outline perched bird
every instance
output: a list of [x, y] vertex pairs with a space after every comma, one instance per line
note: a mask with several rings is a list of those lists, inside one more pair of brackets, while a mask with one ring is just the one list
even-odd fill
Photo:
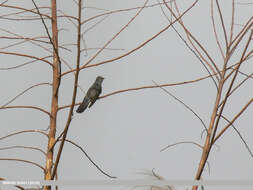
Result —
[[76, 111], [77, 113], [81, 113], [85, 111], [84, 110], [88, 107], [89, 104], [89, 108], [95, 103], [102, 91], [102, 83], [104, 79], [103, 77], [99, 76], [98, 76], [93, 84], [88, 90], [85, 97], [84, 97], [83, 101], [77, 109]]

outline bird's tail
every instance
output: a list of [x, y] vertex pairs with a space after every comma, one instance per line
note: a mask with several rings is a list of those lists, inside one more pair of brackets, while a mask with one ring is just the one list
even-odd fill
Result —
[[84, 112], [88, 105], [90, 101], [89, 98], [85, 97], [83, 101], [77, 109], [76, 111], [77, 113], [81, 113]]

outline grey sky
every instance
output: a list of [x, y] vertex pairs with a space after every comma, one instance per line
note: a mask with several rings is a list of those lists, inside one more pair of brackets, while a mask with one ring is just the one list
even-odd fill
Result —
[[[182, 141], [194, 141], [203, 145], [204, 141], [201, 137], [203, 127], [197, 118], [190, 112], [159, 88], [154, 88], [117, 94], [97, 101], [91, 109], [87, 109], [83, 114], [74, 114], [67, 138], [81, 145], [100, 167], [111, 175], [124, 179], [145, 178], [137, 172], [154, 169], [157, 173], [167, 179], [194, 179], [201, 154], [200, 148], [189, 144], [178, 145], [163, 152], [159, 150], [167, 145]], [[141, 49], [126, 57], [117, 61], [96, 67], [88, 68], [80, 72], [79, 85], [86, 91], [98, 75], [104, 76], [102, 95], [118, 90], [149, 85], [154, 85], [152, 79], [160, 84], [173, 83], [196, 79], [208, 75], [204, 68], [171, 28]], [[210, 175], [206, 169], [203, 175], [203, 179], [252, 179], [252, 159], [236, 132], [230, 128], [223, 137], [217, 141], [217, 148], [213, 149], [209, 158]], [[144, 10], [134, 22], [113, 42], [107, 47], [125, 50], [106, 50], [91, 63], [96, 63], [119, 56], [137, 46], [169, 24], [158, 5]], [[52, 75], [50, 66], [42, 62], [36, 62], [18, 69], [9, 71], [0, 71], [1, 90], [0, 105], [4, 104], [18, 93], [34, 84], [44, 82], [51, 82]], [[216, 94], [215, 87], [210, 78], [197, 83], [165, 88], [196, 111], [208, 125]], [[113, 14], [107, 17], [101, 17], [84, 25], [83, 32], [88, 29], [102, 18], [105, 18], [100, 24], [86, 32], [84, 36], [86, 48], [100, 48], [135, 15], [138, 10], [134, 10]], [[210, 1], [200, 1], [196, 7], [183, 18], [186, 24], [210, 52], [217, 62], [222, 61], [216, 44], [211, 25], [210, 6]], [[66, 143], [63, 152], [58, 171], [60, 179], [106, 179], [87, 159], [78, 149]], [[48, 116], [37, 111], [24, 109], [11, 109], [9, 110], [0, 110], [1, 126], [0, 137], [16, 131], [32, 129], [46, 129], [49, 123]], [[83, 2], [88, 8], [84, 9], [83, 20], [104, 12], [93, 7], [109, 10], [114, 10], [142, 6], [145, 1], [94, 0]], [[39, 169], [26, 164], [4, 161], [0, 161], [0, 165], [3, 177], [9, 178], [34, 179], [43, 178], [43, 172]], [[50, 85], [33, 88], [10, 105], [37, 105], [50, 111], [51, 91]], [[45, 31], [40, 21], [25, 22], [20, 21], [9, 21], [0, 19], [1, 29], [6, 29], [25, 36], [38, 36], [45, 35]], [[225, 110], [226, 116], [231, 119], [252, 96], [252, 79], [249, 79], [232, 97], [230, 104]], [[15, 145], [36, 146], [46, 150], [48, 140], [40, 134], [25, 134], [0, 141], [0, 147]], [[253, 109], [251, 105], [241, 118], [235, 124], [252, 150], [253, 143], [252, 137], [252, 117]], [[34, 151], [19, 149], [13, 150], [0, 150], [0, 157], [9, 157], [27, 159], [37, 162], [44, 166], [45, 162], [43, 155]], [[59, 21], [60, 34], [59, 39], [60, 44], [76, 43], [75, 27], [66, 19], [62, 18]], [[60, 90], [59, 106], [71, 104], [74, 74], [69, 74], [64, 76]], [[241, 26], [252, 14], [253, 5], [236, 5], [236, 28], [238, 32]], [[19, 51], [42, 57], [47, 55], [46, 51], [28, 43], [7, 49], [2, 51]], [[27, 59], [0, 54], [1, 68], [23, 64]], [[66, 14], [77, 15], [77, 10], [73, 1], [59, 1], [59, 6]], [[74, 68], [76, 53], [74, 47], [69, 47], [73, 51], [60, 50], [60, 56]], [[68, 110], [61, 110], [58, 115], [58, 122], [57, 135], [63, 130], [66, 122]], [[229, 25], [231, 14], [231, 1], [226, 1], [220, 3], [225, 13], [224, 17]], [[18, 5], [28, 8], [33, 8], [32, 2], [25, 0], [7, 2], [11, 5]], [[83, 65], [98, 50], [90, 50], [80, 58]], [[252, 60], [242, 66], [241, 70], [251, 75], [253, 69]], [[181, 10], [189, 6], [189, 1], [178, 1]], [[82, 101], [84, 94], [79, 88], [77, 98], [78, 102]], [[44, 1], [43, 6], [49, 6], [50, 1]], [[1, 39], [1, 47], [8, 42]], [[0, 7], [0, 14], [4, 11], [9, 12], [4, 8]], [[154, 4], [158, 2], [149, 0], [148, 4]], [[0, 30], [0, 36], [8, 34]], [[69, 70], [64, 64], [63, 72]], [[223, 32], [219, 29], [218, 33], [221, 37]], [[179, 26], [174, 26], [182, 33]], [[245, 77], [240, 76], [237, 82]]]

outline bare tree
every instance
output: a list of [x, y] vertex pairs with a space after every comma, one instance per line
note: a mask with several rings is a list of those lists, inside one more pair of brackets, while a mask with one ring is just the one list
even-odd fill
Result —
[[[29, 8], [6, 0], [0, 3], [0, 8], [6, 12], [0, 14], [0, 19], [12, 24], [16, 22], [29, 23], [36, 22], [36, 26], [40, 26], [41, 35], [26, 35], [20, 34], [15, 30], [2, 27], [0, 29], [3, 34], [0, 38], [7, 41], [7, 45], [3, 44], [0, 48], [0, 54], [9, 57], [21, 58], [22, 63], [14, 66], [5, 67], [1, 66], [0, 70], [9, 72], [13, 70], [37, 63], [47, 65], [50, 70], [52, 81], [34, 84], [19, 93], [0, 107], [1, 110], [18, 109], [36, 110], [46, 115], [49, 121], [47, 129], [35, 129], [23, 130], [0, 137], [0, 141], [20, 134], [37, 133], [46, 137], [47, 145], [46, 150], [40, 147], [16, 145], [1, 148], [0, 150], [20, 149], [28, 149], [40, 152], [45, 159], [45, 165], [25, 159], [5, 157], [0, 160], [20, 162], [30, 164], [41, 169], [45, 180], [57, 179], [57, 171], [65, 143], [68, 143], [78, 148], [101, 173], [110, 178], [116, 178], [103, 170], [87, 153], [82, 146], [67, 138], [74, 112], [75, 106], [81, 104], [76, 99], [78, 90], [83, 91], [79, 83], [79, 77], [86, 69], [100, 66], [111, 63], [129, 56], [141, 49], [169, 29], [173, 29], [185, 45], [201, 64], [206, 72], [206, 76], [191, 80], [181, 82], [162, 84], [155, 83], [150, 85], [117, 90], [99, 97], [102, 99], [121, 93], [153, 88], [160, 89], [180, 103], [197, 117], [203, 126], [206, 142], [202, 145], [196, 142], [186, 141], [167, 146], [163, 150], [169, 147], [183, 143], [193, 144], [201, 148], [202, 154], [195, 179], [200, 180], [212, 149], [216, 141], [222, 137], [229, 128], [234, 128], [247, 147], [252, 156], [247, 144], [234, 124], [250, 105], [253, 100], [252, 96], [235, 115], [228, 114], [224, 111], [227, 106], [233, 104], [233, 94], [245, 83], [250, 82], [253, 73], [247, 74], [240, 70], [242, 65], [247, 65], [252, 57], [253, 53], [252, 47], [253, 23], [253, 17], [250, 15], [247, 21], [239, 26], [235, 22], [235, 0], [231, 1], [231, 14], [230, 25], [226, 24], [223, 11], [219, 1], [211, 0], [211, 19], [213, 31], [220, 56], [222, 61], [216, 61], [209, 52], [210, 50], [194, 34], [184, 21], [187, 16], [200, 1], [196, 0], [183, 6], [183, 10], [180, 9], [177, 1], [163, 1], [152, 4], [147, 0], [140, 6], [116, 10], [103, 10], [104, 12], [89, 18], [84, 17], [85, 6], [83, 0], [77, 0], [70, 1], [76, 11], [76, 15], [71, 15], [58, 8], [59, 4], [66, 3], [52, 0], [50, 5], [33, 0], [29, 4]], [[144, 10], [153, 7], [160, 7], [162, 13], [168, 21], [164, 27], [148, 38], [131, 49], [121, 54], [115, 53], [113, 58], [96, 60], [106, 49], [114, 52], [122, 49], [109, 47], [141, 14]], [[192, 83], [196, 85], [204, 79], [209, 79], [215, 87], [216, 97], [213, 101], [213, 110], [208, 124], [188, 105], [168, 91], [163, 87], [181, 86]], [[85, 33], [98, 25], [106, 17], [117, 13], [135, 11], [134, 15], [100, 47], [92, 48], [96, 52], [87, 56], [88, 49], [85, 42]], [[33, 89], [42, 86], [48, 86], [52, 89], [49, 96], [51, 105], [47, 106], [29, 105], [9, 105]], [[65, 78], [75, 76], [72, 80], [72, 93], [70, 101], [59, 105], [60, 97], [64, 95]], [[70, 30], [74, 40], [66, 43], [66, 39], [61, 39], [59, 33]], [[60, 124], [58, 115], [60, 110], [67, 110], [64, 127]], [[28, 53], [21, 48], [24, 43], [37, 49]], [[88, 23], [101, 19], [89, 27], [83, 27]], [[163, 178], [153, 172], [153, 176], [159, 179]], [[240, 75], [245, 77], [242, 81], [237, 80]], [[226, 120], [226, 126], [220, 121]], [[218, 14], [218, 19], [215, 19], [214, 14]], [[52, 189], [48, 185], [45, 189]], [[41, 51], [36, 56], [36, 51]], [[64, 25], [66, 21], [70, 25]], [[222, 30], [222, 36], [218, 31]], [[191, 188], [196, 190], [197, 186]], [[17, 188], [23, 189], [19, 185]]]
[[[225, 21], [224, 10], [227, 6], [222, 7], [219, 1], [211, 0], [211, 19], [213, 32], [219, 52], [222, 61], [216, 61], [215, 57], [211, 57], [210, 50], [205, 46], [209, 44], [204, 44], [199, 41], [197, 36], [196, 36], [191, 32], [191, 28], [186, 26], [185, 22], [181, 18], [178, 23], [178, 24], [185, 33], [186, 39], [181, 38], [189, 49], [190, 49], [203, 65], [212, 78], [213, 82], [216, 87], [216, 97], [213, 101], [214, 105], [213, 110], [210, 116], [210, 121], [205, 132], [206, 136], [204, 145], [200, 145], [194, 142], [181, 142], [184, 143], [192, 143], [202, 148], [202, 154], [195, 178], [196, 180], [200, 180], [209, 156], [216, 141], [221, 138], [228, 129], [233, 127], [245, 144], [252, 158], [252, 154], [247, 144], [236, 128], [233, 125], [236, 120], [238, 120], [253, 101], [252, 95], [246, 102], [244, 106], [239, 110], [237, 114], [233, 115], [224, 111], [226, 106], [230, 106], [235, 103], [232, 95], [246, 82], [251, 82], [252, 76], [253, 73], [246, 74], [240, 70], [241, 66], [249, 64], [249, 60], [252, 58], [253, 52], [251, 45], [253, 32], [252, 27], [253, 24], [252, 15], [249, 15], [246, 22], [242, 23], [239, 30], [237, 29], [238, 25], [236, 27], [235, 18], [236, 4], [234, 0], [230, 1], [231, 9], [231, 18]], [[180, 10], [176, 1], [170, 4], [167, 3], [163, 0], [165, 6], [172, 18], [177, 19], [180, 15]], [[242, 74], [245, 78], [239, 82], [237, 79]], [[221, 121], [223, 118], [228, 123], [224, 125]], [[195, 186], [191, 189], [196, 190], [198, 186]], [[218, 15], [217, 20], [213, 15]], [[217, 31], [223, 31], [222, 35]], [[226, 24], [230, 22], [230, 25]], [[166, 148], [171, 147], [171, 145], [167, 147]], [[226, 118], [229, 116], [230, 119]]]

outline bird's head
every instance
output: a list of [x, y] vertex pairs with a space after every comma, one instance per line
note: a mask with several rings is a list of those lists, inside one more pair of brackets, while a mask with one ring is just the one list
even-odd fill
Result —
[[102, 76], [97, 76], [96, 81], [102, 83], [104, 79]]

